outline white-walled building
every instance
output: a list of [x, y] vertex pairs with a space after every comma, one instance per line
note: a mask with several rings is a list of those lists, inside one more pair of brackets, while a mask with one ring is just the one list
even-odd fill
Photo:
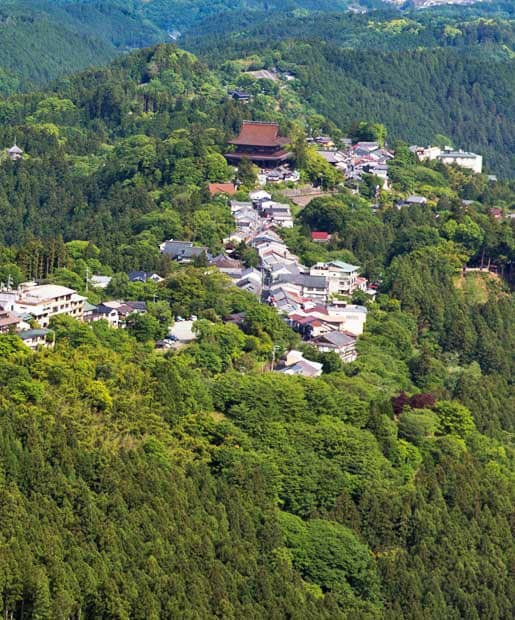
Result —
[[310, 275], [315, 276], [322, 276], [326, 278], [327, 282], [327, 291], [329, 296], [334, 295], [348, 295], [353, 293], [359, 286], [359, 267], [340, 261], [332, 261], [325, 263], [317, 263], [310, 268]]
[[303, 355], [300, 351], [292, 350], [287, 352], [283, 361], [276, 370], [277, 372], [288, 375], [294, 375], [308, 377], [319, 377], [322, 373], [323, 364], [321, 363], [305, 359]]
[[413, 146], [409, 149], [416, 154], [419, 160], [427, 160], [431, 161], [436, 160], [441, 153], [442, 152], [440, 147], [429, 145], [431, 146], [425, 147]]
[[35, 351], [41, 348], [53, 348], [55, 343], [54, 333], [50, 330], [46, 328], [38, 328], [34, 329], [29, 329], [18, 332], [18, 335], [27, 347]]
[[455, 164], [464, 168], [470, 169], [479, 175], [482, 171], [482, 156], [477, 154], [460, 150], [456, 151], [452, 150], [444, 150], [438, 157], [437, 159], [447, 165]]
[[16, 291], [8, 291], [0, 292], [0, 304], [19, 315], [30, 315], [43, 328], [48, 327], [51, 317], [63, 314], [71, 316], [76, 319], [82, 320], [85, 297], [77, 294], [74, 290], [63, 286], [51, 284], [39, 285], [33, 282], [28, 282], [20, 285]]
[[334, 305], [327, 306], [327, 316], [326, 321], [329, 323], [333, 321], [340, 321], [338, 329], [340, 331], [344, 331], [356, 336], [362, 334], [363, 332], [367, 317], [368, 309], [364, 306], [353, 304], [346, 304], [342, 306]]
[[13, 161], [17, 161], [23, 158], [23, 150], [15, 144], [9, 149], [8, 150], [8, 155], [12, 162]]
[[85, 301], [83, 317], [84, 322], [91, 323], [101, 320], [106, 320], [110, 327], [117, 329], [120, 323], [120, 317], [117, 308], [113, 308], [102, 304], [96, 306]]
[[334, 352], [341, 358], [343, 362], [348, 363], [357, 360], [356, 341], [356, 337], [350, 334], [339, 331], [329, 331], [315, 338], [311, 343], [318, 348], [319, 351], [324, 352]]
[[270, 223], [282, 228], [293, 228], [293, 219], [290, 207], [288, 204], [279, 203], [272, 201], [263, 201], [259, 208], [261, 216], [267, 219]]
[[414, 146], [409, 149], [415, 153], [420, 160], [428, 160], [430, 161], [437, 160], [447, 165], [455, 164], [465, 168], [469, 169], [478, 174], [482, 173], [482, 168], [483, 160], [482, 156], [474, 153], [461, 150], [455, 150], [450, 147], [445, 147], [443, 150], [439, 147], [435, 146], [423, 147]]

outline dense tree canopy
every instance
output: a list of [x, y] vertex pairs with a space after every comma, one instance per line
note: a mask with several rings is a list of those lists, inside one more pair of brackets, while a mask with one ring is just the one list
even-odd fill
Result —
[[[213, 73], [195, 57], [168, 44], [138, 51], [106, 67], [71, 76], [48, 91], [0, 99], [0, 137], [6, 147], [16, 138], [25, 153], [20, 161], [0, 160], [0, 282], [34, 279], [71, 285], [96, 303], [109, 298], [147, 301], [147, 314], [129, 316], [126, 329], [113, 330], [103, 320], [88, 325], [64, 316], [52, 320], [56, 348], [31, 352], [16, 335], [0, 335], [0, 613], [14, 620], [172, 618], [481, 619], [503, 620], [514, 616], [511, 570], [514, 554], [511, 514], [515, 498], [513, 366], [513, 223], [507, 216], [515, 204], [513, 184], [417, 160], [400, 142], [390, 168], [392, 191], [379, 194], [373, 209], [365, 185], [356, 194], [341, 185], [339, 176], [327, 181], [336, 192], [312, 201], [298, 216], [293, 229], [280, 232], [306, 265], [334, 258], [357, 264], [378, 289], [374, 300], [362, 292], [355, 300], [367, 305], [368, 317], [357, 360], [349, 364], [304, 345], [274, 308], [238, 288], [202, 258], [192, 265], [177, 265], [159, 253], [159, 243], [170, 237], [199, 241], [216, 253], [234, 226], [225, 197], [209, 197], [207, 181], [228, 181], [237, 172], [226, 166], [222, 151], [244, 117], [277, 120], [294, 141], [303, 132], [336, 128], [288, 89], [259, 94], [245, 107], [229, 100], [224, 90], [229, 68]], [[270, 372], [272, 360], [290, 348], [323, 362], [324, 374], [315, 379]], [[194, 343], [165, 352], [154, 348], [175, 317], [197, 315]], [[306, 148], [299, 168], [308, 177], [330, 174], [315, 152]], [[136, 269], [160, 272], [162, 282], [130, 282], [127, 272]], [[356, 129], [378, 139], [385, 133], [372, 117]], [[426, 206], [397, 206], [412, 191], [428, 197]], [[91, 273], [113, 276], [105, 291], [90, 285]], [[323, 246], [310, 241], [313, 229], [331, 232], [331, 241]], [[236, 252], [247, 263], [255, 262], [255, 252], [243, 245]]]

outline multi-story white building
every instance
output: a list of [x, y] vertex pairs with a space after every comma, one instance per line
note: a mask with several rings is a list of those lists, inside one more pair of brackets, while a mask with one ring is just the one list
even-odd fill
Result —
[[350, 295], [360, 286], [359, 271], [359, 267], [340, 261], [332, 261], [325, 263], [317, 263], [310, 268], [310, 275], [315, 276], [322, 276], [326, 278], [327, 284], [327, 292], [329, 297], [333, 295]]
[[438, 157], [438, 160], [447, 165], [455, 164], [465, 168], [467, 168], [478, 174], [482, 173], [482, 156], [471, 152], [449, 150], [445, 149]]
[[64, 314], [82, 321], [85, 297], [80, 296], [72, 289], [63, 286], [51, 284], [45, 285], [38, 285], [32, 282], [28, 282], [20, 285], [17, 291], [0, 292], [0, 304], [5, 297], [10, 310], [21, 316], [30, 315], [43, 328], [48, 327], [50, 320], [53, 316]]
[[436, 146], [422, 147], [413, 146], [409, 149], [415, 153], [420, 160], [428, 160], [430, 161], [437, 160], [447, 165], [455, 164], [479, 174], [482, 172], [482, 166], [483, 160], [482, 156], [475, 153], [458, 150], [454, 150], [450, 147], [445, 147], [443, 150]]

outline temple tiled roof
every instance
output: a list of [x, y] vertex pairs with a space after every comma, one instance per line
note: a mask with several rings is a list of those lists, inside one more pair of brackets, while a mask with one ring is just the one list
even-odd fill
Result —
[[269, 123], [250, 121], [244, 121], [240, 130], [239, 136], [230, 142], [230, 144], [245, 146], [265, 146], [273, 147], [282, 146], [288, 143], [288, 138], [279, 136], [279, 125], [276, 123]]

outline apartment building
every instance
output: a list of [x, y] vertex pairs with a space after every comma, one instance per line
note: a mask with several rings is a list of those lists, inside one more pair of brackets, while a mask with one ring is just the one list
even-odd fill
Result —
[[78, 294], [72, 289], [63, 286], [51, 284], [41, 285], [31, 282], [20, 285], [12, 302], [12, 310], [20, 316], [29, 315], [43, 328], [47, 328], [52, 317], [63, 314], [67, 315], [82, 321], [85, 297]]
[[360, 287], [359, 270], [358, 266], [351, 265], [342, 261], [332, 261], [325, 263], [317, 263], [310, 268], [310, 276], [322, 276], [326, 278], [327, 284], [327, 292], [329, 296], [336, 295], [351, 295], [356, 289]]

